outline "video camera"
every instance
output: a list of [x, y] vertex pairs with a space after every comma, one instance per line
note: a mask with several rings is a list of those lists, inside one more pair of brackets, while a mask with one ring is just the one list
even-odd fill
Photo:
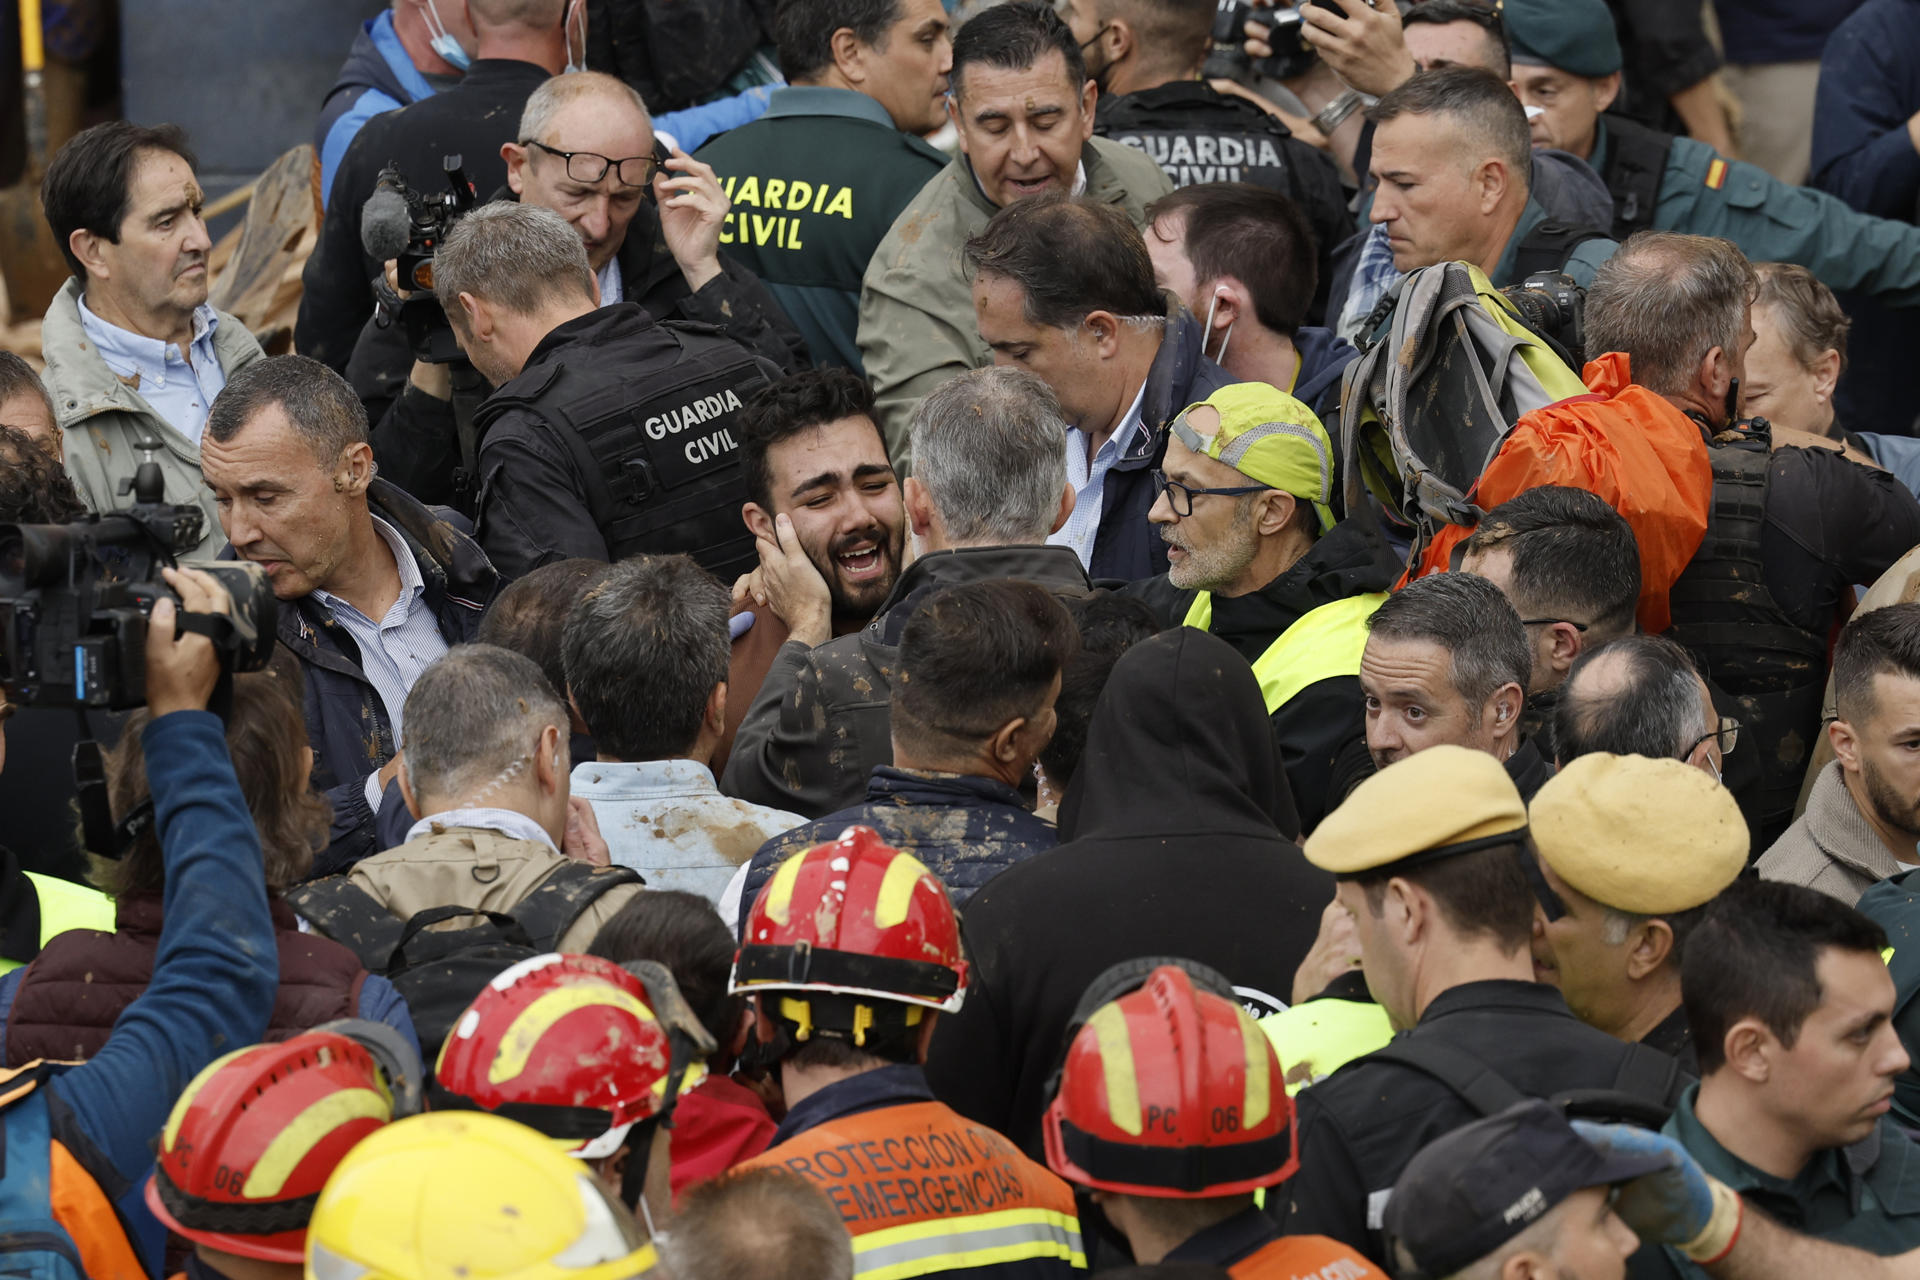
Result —
[[[1212, 49], [1203, 73], [1210, 78], [1238, 78], [1247, 73], [1284, 80], [1306, 73], [1319, 55], [1304, 38], [1302, 9], [1258, 6], [1243, 0], [1219, 0], [1211, 33]], [[1271, 57], [1255, 60], [1245, 50], [1244, 27], [1250, 20], [1269, 27], [1268, 43], [1274, 52]], [[1300, 0], [1300, 4], [1314, 3], [1345, 17], [1345, 10], [1337, 0]]]
[[267, 665], [274, 645], [277, 603], [266, 575], [257, 565], [241, 562], [176, 562], [175, 550], [199, 541], [204, 518], [199, 506], [165, 504], [161, 467], [149, 459], [121, 489], [134, 497], [127, 509], [62, 525], [0, 524], [0, 679], [13, 702], [29, 707], [127, 709], [145, 705], [147, 619], [160, 597], [178, 598], [159, 576], [161, 567], [189, 566], [218, 577], [231, 598], [231, 610], [219, 616], [180, 613], [179, 627], [210, 636], [228, 672], [259, 670]]
[[397, 167], [390, 164], [379, 173], [374, 190], [361, 211], [361, 238], [366, 252], [377, 261], [396, 260], [399, 285], [413, 295], [405, 300], [382, 301], [382, 324], [401, 321], [416, 357], [431, 363], [451, 363], [464, 359], [439, 304], [433, 296], [433, 260], [440, 244], [453, 225], [477, 204], [476, 192], [464, 171], [461, 155], [444, 156], [442, 164], [448, 191], [433, 196], [413, 190]]
[[1579, 373], [1585, 364], [1584, 315], [1586, 291], [1567, 274], [1555, 272], [1541, 272], [1529, 276], [1519, 284], [1500, 290], [1527, 326], [1562, 349], [1575, 373]]

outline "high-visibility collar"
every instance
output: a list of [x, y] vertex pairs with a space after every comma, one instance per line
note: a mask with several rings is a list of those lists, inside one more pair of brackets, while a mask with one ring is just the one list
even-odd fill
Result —
[[[1366, 593], [1314, 608], [1286, 628], [1252, 664], [1270, 715], [1310, 685], [1339, 675], [1356, 675], [1368, 632], [1366, 622], [1386, 599], [1386, 593]], [[1184, 625], [1205, 631], [1212, 627], [1212, 594], [1205, 590], [1198, 592], [1183, 621]]]

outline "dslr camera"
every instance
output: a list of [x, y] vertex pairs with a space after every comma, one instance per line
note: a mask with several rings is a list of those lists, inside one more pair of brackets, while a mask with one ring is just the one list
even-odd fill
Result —
[[213, 574], [227, 590], [232, 604], [224, 616], [178, 614], [180, 628], [210, 636], [228, 672], [256, 671], [266, 666], [274, 647], [277, 604], [265, 572], [246, 562], [176, 561], [175, 549], [199, 541], [204, 517], [199, 506], [165, 504], [161, 469], [151, 459], [140, 466], [131, 484], [133, 502], [127, 509], [62, 525], [0, 524], [0, 678], [13, 702], [32, 707], [122, 710], [145, 705], [147, 619], [159, 598], [178, 598], [159, 576], [161, 567], [190, 567]]
[[1560, 347], [1577, 374], [1585, 364], [1584, 315], [1587, 292], [1569, 276], [1559, 272], [1543, 272], [1531, 275], [1517, 285], [1509, 286], [1501, 291], [1528, 327]]
[[[1239, 79], [1248, 74], [1284, 80], [1303, 74], [1316, 62], [1317, 53], [1304, 37], [1301, 7], [1260, 7], [1244, 0], [1219, 0], [1212, 29], [1212, 48], [1204, 72], [1207, 77]], [[1245, 50], [1244, 27], [1250, 20], [1269, 27], [1268, 43], [1274, 52], [1271, 57], [1255, 60]], [[1300, 5], [1315, 4], [1345, 16], [1345, 9], [1335, 0], [1300, 0]]]
[[383, 327], [398, 318], [417, 357], [430, 363], [451, 363], [464, 359], [439, 304], [433, 296], [433, 260], [439, 246], [451, 227], [478, 203], [474, 189], [464, 170], [461, 155], [444, 156], [442, 163], [447, 190], [432, 195], [412, 189], [398, 168], [390, 164], [379, 173], [374, 191], [363, 207], [361, 221], [362, 246], [376, 261], [396, 260], [398, 282], [413, 295], [403, 301], [382, 290], [381, 319]]

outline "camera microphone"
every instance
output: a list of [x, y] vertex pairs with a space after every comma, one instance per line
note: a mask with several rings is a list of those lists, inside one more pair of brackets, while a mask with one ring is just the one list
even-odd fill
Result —
[[382, 184], [376, 188], [363, 207], [361, 226], [362, 245], [370, 257], [381, 262], [398, 258], [407, 248], [412, 236], [412, 216], [405, 196], [393, 187]]

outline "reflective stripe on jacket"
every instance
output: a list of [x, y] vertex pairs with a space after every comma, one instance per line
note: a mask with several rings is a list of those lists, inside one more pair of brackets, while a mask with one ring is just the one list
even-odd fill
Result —
[[[1344, 675], [1357, 675], [1368, 633], [1367, 621], [1386, 599], [1386, 593], [1369, 593], [1321, 605], [1296, 619], [1251, 665], [1261, 688], [1269, 715], [1306, 688], [1321, 680]], [[1212, 620], [1211, 592], [1199, 591], [1183, 620], [1184, 625], [1208, 631]]]

